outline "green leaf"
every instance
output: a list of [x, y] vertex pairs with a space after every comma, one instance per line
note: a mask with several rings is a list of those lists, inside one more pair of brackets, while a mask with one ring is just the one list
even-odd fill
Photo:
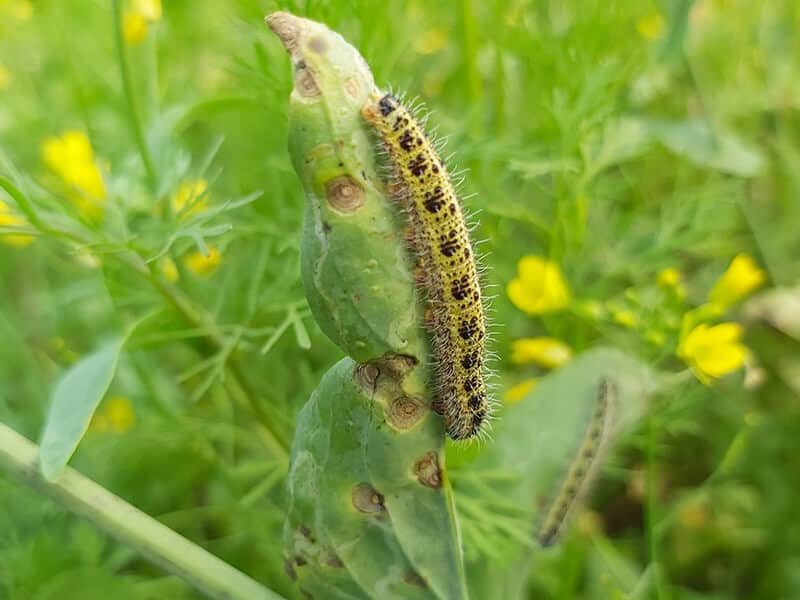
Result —
[[637, 157], [643, 153], [651, 139], [652, 135], [640, 119], [623, 117], [608, 122], [599, 138], [588, 144], [583, 149], [583, 154], [586, 165], [586, 170], [593, 176], [608, 168]]
[[73, 597], [79, 597], [85, 600], [103, 600], [109, 598], [114, 598], [120, 600], [141, 600], [142, 596], [131, 577], [115, 576], [100, 568], [84, 568], [77, 570], [64, 572], [56, 576], [41, 587], [33, 597], [34, 600], [56, 600]]
[[42, 438], [39, 460], [42, 474], [49, 480], [56, 479], [68, 462], [86, 431], [94, 413], [109, 387], [115, 373], [120, 353], [127, 336], [118, 336], [83, 358], [64, 373], [55, 386]]
[[306, 351], [311, 348], [311, 343], [309, 335], [301, 317], [294, 310], [291, 311], [293, 328], [298, 346]]
[[440, 418], [426, 408], [413, 428], [399, 431], [387, 424], [383, 406], [399, 391], [386, 383], [383, 367], [374, 383], [376, 390], [368, 395], [356, 382], [360, 367], [347, 357], [328, 371], [317, 389], [298, 417], [288, 481], [289, 507], [283, 541], [300, 586], [319, 598], [407, 598], [411, 600], [462, 600], [465, 595], [458, 537], [445, 478], [439, 485], [425, 485], [414, 472], [420, 458], [438, 457], [432, 465], [441, 465], [442, 426]]
[[695, 0], [673, 0], [670, 7], [669, 22], [669, 28], [660, 51], [660, 56], [663, 60], [672, 61], [682, 56], [685, 42], [689, 28], [689, 17], [691, 8]]
[[[604, 380], [613, 386], [607, 444], [611, 445], [620, 434], [645, 413], [647, 397], [655, 390], [656, 379], [652, 370], [637, 359], [611, 348], [598, 348], [583, 353], [561, 368], [544, 378], [525, 399], [509, 407], [501, 414], [495, 429], [495, 442], [475, 460], [452, 473], [459, 512], [464, 517], [462, 508], [473, 507], [470, 513], [482, 524], [481, 537], [495, 541], [494, 555], [497, 559], [493, 567], [488, 556], [478, 556], [467, 569], [471, 585], [480, 590], [480, 580], [487, 578], [493, 569], [507, 569], [509, 564], [524, 583], [526, 570], [530, 564], [530, 548], [535, 528], [542, 522], [541, 501], [553, 499], [585, 439], [597, 400], [599, 383]], [[525, 532], [527, 544], [511, 539], [502, 526], [513, 518]], [[465, 535], [466, 548], [475, 545], [469, 535]], [[598, 453], [599, 460], [593, 462], [592, 471], [602, 462], [603, 455]]]
[[702, 167], [706, 167], [742, 177], [753, 177], [760, 173], [765, 162], [764, 157], [759, 149], [749, 145], [731, 132], [712, 129], [708, 123], [697, 119], [691, 119], [684, 121], [650, 120], [646, 122], [647, 129], [663, 144], [673, 152]]
[[5, 177], [0, 176], [0, 186], [16, 203], [18, 207], [25, 215], [30, 223], [37, 227], [41, 227], [41, 222], [31, 202], [13, 182]]

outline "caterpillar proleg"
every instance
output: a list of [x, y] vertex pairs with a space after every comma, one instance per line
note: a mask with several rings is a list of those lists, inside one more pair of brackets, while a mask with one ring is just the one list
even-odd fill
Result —
[[490, 404], [485, 381], [485, 347], [486, 325], [477, 265], [464, 216], [450, 175], [422, 125], [394, 95], [375, 93], [362, 111], [364, 118], [375, 129], [388, 155], [391, 172], [389, 189], [406, 214], [409, 243], [418, 263], [418, 283], [428, 302], [427, 325], [431, 333], [435, 386], [433, 408], [443, 416], [447, 434], [454, 440], [468, 439], [480, 434], [489, 414]]
[[541, 546], [548, 546], [554, 543], [563, 529], [575, 507], [586, 494], [591, 485], [603, 456], [612, 427], [616, 388], [613, 382], [606, 377], [600, 380], [591, 419], [577, 452], [553, 500], [547, 509], [536, 536]]

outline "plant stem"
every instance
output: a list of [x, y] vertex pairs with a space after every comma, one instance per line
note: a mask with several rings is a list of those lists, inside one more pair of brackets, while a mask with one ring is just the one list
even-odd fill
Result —
[[[129, 262], [130, 266], [147, 279], [162, 296], [181, 314], [188, 323], [194, 327], [208, 331], [204, 338], [213, 351], [219, 351], [226, 347], [227, 342], [208, 324], [212, 321], [204, 315], [201, 310], [194, 307], [189, 299], [184, 296], [177, 290], [162, 279], [155, 271], [154, 267], [150, 268], [144, 263], [139, 256], [135, 255]], [[271, 449], [282, 459], [288, 459], [289, 453], [289, 442], [280, 435], [272, 417], [265, 411], [256, 398], [256, 393], [246, 376], [245, 371], [235, 355], [230, 355], [226, 360], [226, 364], [231, 377], [235, 382], [235, 389], [240, 392], [238, 399], [251, 410], [261, 422], [269, 440]]]
[[658, 600], [665, 600], [669, 597], [663, 585], [657, 537], [657, 490], [656, 467], [656, 438], [654, 418], [652, 414], [647, 417], [647, 448], [646, 491], [646, 505], [645, 509], [646, 519], [646, 533], [650, 563], [653, 568], [654, 582]]
[[112, 0], [112, 11], [114, 38], [120, 72], [122, 80], [124, 94], [127, 106], [131, 129], [143, 163], [150, 184], [154, 187], [157, 180], [155, 167], [145, 140], [141, 119], [135, 102], [131, 77], [126, 55], [122, 30], [122, 14], [120, 0]]
[[0, 422], [0, 470], [8, 473], [38, 491], [52, 498], [74, 513], [86, 518], [124, 543], [139, 551], [150, 560], [184, 580], [209, 598], [233, 600], [282, 600], [280, 596], [118, 497], [96, 483], [68, 467], [55, 482], [47, 482], [38, 470], [38, 447], [6, 425]]

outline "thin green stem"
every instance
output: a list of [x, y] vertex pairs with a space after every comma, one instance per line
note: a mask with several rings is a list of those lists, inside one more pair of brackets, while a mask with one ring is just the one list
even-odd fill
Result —
[[650, 563], [653, 569], [654, 582], [658, 600], [665, 600], [669, 597], [663, 585], [658, 546], [657, 531], [657, 510], [656, 451], [656, 441], [654, 419], [653, 415], [649, 415], [647, 419], [647, 464], [646, 487], [646, 534]]
[[178, 576], [209, 598], [235, 600], [282, 600], [280, 596], [188, 540], [71, 468], [66, 468], [62, 475], [52, 483], [45, 480], [38, 469], [38, 447], [6, 425], [0, 423], [0, 469], [45, 495], [51, 497], [73, 513], [84, 517], [125, 544], [133, 548], [166, 570]]
[[[227, 343], [226, 338], [217, 334], [209, 325], [211, 321], [184, 296], [180, 292], [163, 280], [155, 270], [154, 265], [149, 268], [137, 254], [130, 262], [131, 266], [149, 281], [162, 296], [178, 311], [191, 326], [208, 332], [204, 338], [212, 350], [219, 352], [225, 348]], [[288, 458], [289, 452], [288, 443], [277, 431], [271, 418], [256, 399], [256, 394], [246, 377], [244, 369], [235, 355], [231, 354], [227, 359], [226, 363], [231, 377], [234, 381], [233, 391], [237, 392], [240, 403], [247, 406], [258, 418], [268, 434], [271, 448], [282, 458]]]
[[462, 0], [462, 11], [464, 42], [464, 58], [468, 76], [467, 79], [467, 88], [468, 96], [472, 102], [479, 101], [481, 94], [481, 86], [480, 75], [477, 69], [477, 49], [478, 43], [473, 10], [471, 0]]
[[143, 163], [150, 184], [154, 186], [157, 179], [155, 167], [144, 136], [142, 123], [134, 97], [132, 81], [126, 55], [122, 30], [122, 12], [120, 0], [112, 0], [112, 12], [114, 37], [118, 63], [122, 80], [124, 94], [127, 106], [131, 129]]

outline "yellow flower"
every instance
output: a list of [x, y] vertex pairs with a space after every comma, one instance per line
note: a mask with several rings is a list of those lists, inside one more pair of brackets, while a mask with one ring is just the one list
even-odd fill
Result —
[[663, 33], [665, 21], [663, 15], [660, 13], [652, 13], [652, 14], [644, 16], [638, 19], [636, 24], [636, 28], [641, 37], [648, 40], [653, 40], [659, 38]]
[[714, 286], [709, 295], [709, 299], [714, 303], [722, 307], [727, 307], [737, 302], [763, 284], [766, 278], [764, 271], [760, 269], [751, 256], [743, 253], [735, 257], [726, 271]]
[[189, 181], [182, 183], [172, 198], [172, 204], [174, 212], [177, 213], [187, 207], [187, 214], [192, 214], [204, 211], [207, 207], [207, 198], [203, 197], [208, 187], [208, 182], [204, 179], [198, 179]]
[[112, 431], [116, 433], [123, 433], [131, 428], [135, 423], [135, 416], [132, 403], [129, 398], [121, 396], [115, 396], [106, 401], [95, 414], [90, 425], [91, 431], [100, 432]]
[[130, 0], [128, 4], [129, 8], [126, 12], [123, 21], [123, 39], [130, 45], [134, 45], [141, 42], [146, 38], [148, 31], [148, 23], [152, 23], [160, 20], [162, 15], [162, 9], [160, 0]]
[[63, 180], [66, 184], [79, 190], [81, 194], [73, 198], [80, 210], [90, 216], [99, 216], [102, 212], [102, 204], [106, 197], [106, 190], [102, 175], [96, 163], [90, 141], [86, 135], [79, 131], [70, 130], [65, 132], [60, 136], [46, 138], [42, 144], [42, 158], [46, 165]]
[[147, 37], [148, 25], [146, 20], [141, 14], [135, 13], [129, 13], [124, 16], [123, 23], [123, 37], [126, 43], [130, 45], [134, 45], [143, 41]]
[[178, 268], [175, 261], [168, 257], [164, 257], [160, 262], [160, 266], [162, 273], [167, 280], [174, 283], [179, 279], [179, 273]]
[[[23, 217], [14, 213], [7, 204], [0, 200], [0, 227], [6, 226], [13, 227], [25, 226], [27, 223]], [[22, 247], [28, 245], [33, 241], [34, 237], [30, 235], [18, 234], [0, 234], [0, 241], [11, 246]]]
[[570, 347], [563, 342], [555, 338], [549, 337], [540, 337], [536, 338], [527, 338], [516, 340], [512, 342], [512, 362], [517, 363], [534, 363], [549, 368], [556, 368], [564, 364], [571, 358], [572, 354]]
[[741, 326], [735, 323], [728, 322], [713, 326], [702, 324], [696, 326], [680, 340], [677, 351], [678, 356], [688, 364], [700, 381], [707, 385], [717, 378], [737, 370], [742, 367], [748, 354], [748, 350], [740, 341], [743, 332]]
[[662, 270], [658, 273], [657, 280], [658, 286], [666, 288], [675, 287], [679, 285], [682, 279], [680, 271], [673, 267], [669, 267]]
[[27, 21], [32, 15], [33, 11], [33, 7], [30, 1], [26, 0], [12, 0], [11, 2], [7, 2], [0, 0], [0, 12], [5, 13], [1, 16], [7, 16], [19, 21]]
[[621, 309], [613, 312], [613, 320], [617, 323], [627, 328], [632, 329], [638, 324], [639, 320], [637, 316], [632, 311], [625, 309]]
[[216, 248], [209, 246], [207, 256], [200, 252], [196, 251], [189, 255], [185, 260], [186, 267], [197, 275], [205, 275], [210, 273], [215, 270], [221, 261], [221, 256]]
[[669, 267], [660, 271], [657, 276], [657, 284], [663, 289], [672, 292], [678, 299], [683, 300], [686, 294], [686, 292], [682, 280], [682, 275], [680, 271], [673, 267]]
[[132, 402], [128, 398], [117, 396], [110, 399], [107, 404], [105, 411], [112, 430], [119, 433], [126, 431], [132, 427], [135, 422], [135, 416], [133, 410]]
[[11, 77], [10, 73], [7, 67], [2, 63], [0, 63], [0, 91], [7, 89], [10, 83]]
[[153, 22], [161, 20], [162, 14], [162, 6], [160, 0], [131, 0], [131, 11], [141, 15], [147, 20]]
[[32, 3], [26, 0], [16, 1], [14, 8], [14, 14], [18, 20], [23, 21], [30, 19], [33, 13], [33, 7]]
[[520, 310], [532, 315], [558, 311], [567, 306], [570, 300], [570, 294], [559, 268], [554, 262], [545, 260], [537, 256], [525, 256], [518, 261], [518, 277], [512, 280], [507, 287], [507, 293], [510, 299]]
[[503, 397], [504, 402], [509, 405], [517, 403], [526, 397], [530, 391], [531, 391], [536, 387], [538, 380], [534, 378], [530, 378], [524, 380], [508, 389], [505, 393]]

